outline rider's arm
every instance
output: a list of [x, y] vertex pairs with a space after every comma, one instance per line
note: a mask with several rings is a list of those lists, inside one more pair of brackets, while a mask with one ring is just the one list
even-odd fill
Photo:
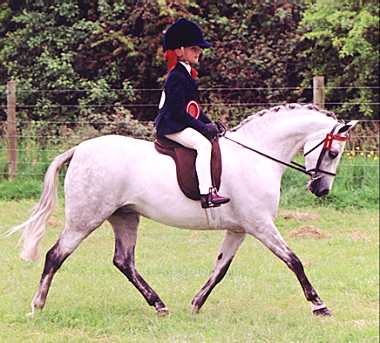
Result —
[[165, 86], [166, 99], [168, 108], [168, 113], [172, 119], [180, 122], [185, 124], [194, 129], [202, 133], [204, 133], [206, 129], [205, 126], [209, 121], [204, 122], [204, 121], [193, 118], [190, 114], [186, 112], [186, 102], [184, 81], [176, 75], [172, 75], [168, 80]]
[[198, 119], [207, 124], [207, 123], [211, 123], [212, 122], [206, 114], [205, 114], [202, 110]]

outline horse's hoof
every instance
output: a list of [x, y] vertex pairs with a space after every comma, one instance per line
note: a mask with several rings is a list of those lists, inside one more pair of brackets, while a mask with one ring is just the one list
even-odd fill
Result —
[[194, 314], [198, 314], [200, 312], [200, 308], [197, 306], [193, 305], [192, 308], [192, 313]]
[[160, 317], [164, 317], [168, 315], [169, 315], [169, 311], [168, 308], [164, 307], [163, 308], [157, 309], [157, 315]]
[[34, 312], [30, 312], [26, 314], [26, 316], [27, 318], [34, 319], [35, 313]]
[[39, 311], [37, 310], [42, 310], [42, 306], [41, 308], [36, 307], [33, 302], [31, 305], [31, 312], [27, 313], [26, 316], [27, 317], [31, 319], [34, 319], [35, 318], [36, 310]]
[[313, 314], [317, 316], [322, 316], [326, 317], [328, 316], [332, 316], [332, 312], [326, 307], [318, 309], [317, 309], [313, 311]]
[[35, 318], [36, 310], [35, 308], [32, 308], [32, 311], [26, 314], [26, 317], [31, 319], [33, 320]]

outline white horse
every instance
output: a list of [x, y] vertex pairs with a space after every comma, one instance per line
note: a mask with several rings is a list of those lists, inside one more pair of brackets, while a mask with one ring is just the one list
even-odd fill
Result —
[[221, 193], [232, 199], [229, 203], [218, 208], [202, 209], [200, 202], [191, 200], [184, 196], [177, 183], [174, 162], [170, 157], [157, 153], [152, 142], [114, 135], [105, 136], [85, 141], [56, 157], [46, 172], [43, 193], [30, 218], [24, 223], [12, 229], [10, 234], [22, 229], [23, 246], [21, 257], [27, 260], [38, 259], [38, 247], [45, 230], [45, 225], [55, 206], [57, 195], [57, 174], [64, 163], [70, 161], [64, 183], [65, 201], [65, 226], [57, 242], [47, 253], [39, 288], [32, 301], [32, 313], [43, 308], [53, 276], [65, 260], [87, 236], [107, 220], [111, 223], [115, 236], [115, 247], [114, 264], [142, 294], [148, 303], [155, 308], [158, 314], [165, 314], [169, 312], [158, 295], [141, 276], [135, 268], [135, 248], [140, 215], [171, 226], [199, 230], [206, 229], [227, 231], [214, 268], [208, 280], [192, 300], [193, 311], [198, 312], [215, 286], [222, 280], [236, 252], [247, 234], [254, 236], [284, 262], [296, 275], [303, 289], [306, 299], [311, 302], [313, 314], [330, 316], [330, 312], [306, 277], [302, 263], [287, 245], [274, 224], [279, 202], [281, 178], [287, 165], [300, 149], [304, 149], [306, 173], [310, 175], [309, 190], [318, 196], [327, 194], [331, 188], [337, 167], [349, 132], [356, 122], [344, 123], [337, 121], [333, 113], [320, 110], [312, 105], [289, 104], [262, 111], [246, 119], [237, 127], [226, 132], [225, 137], [220, 138], [223, 168], [221, 186]]

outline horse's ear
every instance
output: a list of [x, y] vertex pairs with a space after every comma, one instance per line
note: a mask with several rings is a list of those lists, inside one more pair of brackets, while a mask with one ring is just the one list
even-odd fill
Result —
[[344, 133], [348, 132], [353, 129], [355, 125], [360, 121], [356, 120], [353, 120], [351, 121], [350, 121], [344, 124], [345, 125], [341, 127], [338, 131], [338, 133]]

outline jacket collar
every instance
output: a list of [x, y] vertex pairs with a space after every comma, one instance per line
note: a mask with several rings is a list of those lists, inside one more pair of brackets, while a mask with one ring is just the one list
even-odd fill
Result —
[[[190, 70], [188, 69], [186, 64], [179, 61], [178, 61], [174, 69], [176, 69], [181, 72], [183, 73], [192, 80], [196, 79], [198, 74], [196, 70], [190, 66]], [[192, 74], [195, 73], [194, 75]]]
[[179, 62], [180, 64], [185, 67], [189, 74], [190, 76], [191, 74], [191, 66], [188, 64], [184, 62], [180, 61]]

